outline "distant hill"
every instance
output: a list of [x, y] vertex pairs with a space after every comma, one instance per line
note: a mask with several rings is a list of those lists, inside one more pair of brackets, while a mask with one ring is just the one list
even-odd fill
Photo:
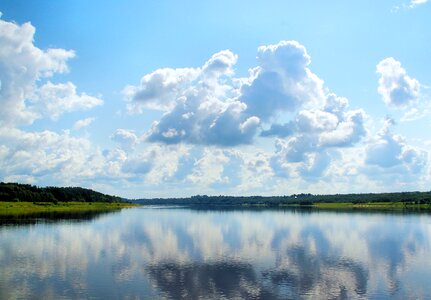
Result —
[[311, 205], [321, 203], [353, 203], [355, 204], [379, 202], [387, 203], [392, 202], [400, 202], [412, 204], [431, 204], [431, 192], [398, 192], [394, 193], [375, 193], [353, 194], [314, 195], [312, 194], [299, 194], [287, 196], [215, 196], [199, 195], [186, 198], [169, 198], [137, 199], [132, 202], [145, 205], [177, 205], [200, 206], [270, 206], [291, 205], [295, 204], [300, 205]]
[[11, 201], [34, 202], [70, 202], [74, 201], [79, 202], [123, 202], [125, 199], [115, 196], [108, 195], [88, 189], [77, 187], [37, 187], [29, 184], [9, 183], [0, 182], [0, 201]]

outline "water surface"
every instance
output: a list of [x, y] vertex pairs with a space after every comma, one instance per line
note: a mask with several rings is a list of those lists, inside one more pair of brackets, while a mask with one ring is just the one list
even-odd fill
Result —
[[229, 211], [211, 210], [202, 211], [182, 208], [135, 208], [79, 220], [73, 219], [48, 222], [40, 218], [29, 224], [0, 225], [0, 299], [32, 298], [37, 299], [114, 299], [123, 298], [208, 299], [238, 298], [255, 299], [303, 299], [314, 298], [337, 299], [431, 299], [431, 258], [431, 215], [419, 214], [308, 211], [302, 210], [233, 210]]

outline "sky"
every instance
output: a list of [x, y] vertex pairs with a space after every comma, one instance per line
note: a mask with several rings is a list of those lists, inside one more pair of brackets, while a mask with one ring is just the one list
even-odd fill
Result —
[[80, 186], [127, 198], [180, 197], [196, 195], [288, 195], [300, 193], [325, 194], [430, 190], [431, 174], [430, 152], [431, 148], [431, 55], [431, 4], [428, 0], [300, 1], [167, 1], [92, 1], [78, 0], [50, 1], [3, 0], [0, 4], [0, 180], [46, 186]]

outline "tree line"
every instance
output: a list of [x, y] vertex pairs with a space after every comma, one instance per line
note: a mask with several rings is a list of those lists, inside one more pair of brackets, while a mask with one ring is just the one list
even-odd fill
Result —
[[[137, 199], [132, 202], [136, 203], [150, 205], [175, 205], [198, 206], [268, 206], [297, 205], [311, 205], [319, 203], [351, 203], [356, 204], [378, 202], [400, 202], [412, 204], [427, 204], [431, 205], [431, 192], [398, 192], [396, 193], [374, 193], [350, 194], [315, 195], [307, 193], [295, 194], [287, 196], [215, 196], [199, 195], [183, 198], [165, 198]], [[77, 187], [38, 187], [30, 184], [8, 183], [0, 182], [0, 201], [46, 202], [111, 202], [122, 202], [127, 200], [120, 197], [108, 195], [88, 189]]]
[[8, 183], [0, 182], [0, 201], [12, 201], [16, 202], [20, 201], [25, 202], [50, 202], [54, 203], [61, 202], [117, 202], [123, 202], [124, 199], [116, 196], [112, 196], [91, 190], [79, 187], [38, 187], [30, 184]]
[[166, 198], [138, 199], [133, 201], [140, 204], [155, 205], [170, 205], [215, 206], [270, 206], [295, 205], [311, 205], [319, 203], [350, 203], [357, 204], [375, 202], [400, 202], [412, 204], [431, 204], [431, 192], [396, 192], [394, 193], [373, 193], [351, 194], [316, 195], [303, 193], [286, 196], [216, 196], [198, 195], [186, 198]]

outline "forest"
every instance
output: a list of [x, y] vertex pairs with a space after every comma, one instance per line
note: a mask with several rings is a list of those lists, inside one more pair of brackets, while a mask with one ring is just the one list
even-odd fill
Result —
[[393, 193], [374, 193], [352, 194], [315, 195], [311, 194], [295, 194], [288, 196], [216, 196], [198, 195], [187, 198], [166, 198], [138, 199], [133, 202], [146, 205], [177, 205], [200, 206], [272, 206], [295, 205], [312, 205], [322, 203], [350, 203], [355, 204], [378, 203], [394, 203], [417, 204], [431, 204], [431, 192], [397, 192]]
[[214, 206], [269, 206], [298, 205], [302, 206], [313, 205], [321, 203], [350, 203], [355, 204], [378, 203], [399, 203], [410, 204], [431, 205], [431, 192], [405, 192], [383, 193], [345, 194], [321, 195], [317, 195], [305, 193], [281, 196], [218, 196], [198, 195], [190, 197], [180, 198], [162, 198], [140, 199], [130, 200], [115, 196], [108, 195], [88, 189], [79, 187], [38, 187], [30, 184], [8, 183], [0, 182], [0, 201], [11, 202], [49, 202], [53, 203], [62, 202], [104, 202], [110, 203], [130, 201], [136, 204], [151, 205], [177, 205], [209, 207]]
[[15, 202], [49, 202], [53, 203], [62, 202], [106, 202], [110, 203], [119, 202], [123, 202], [125, 199], [118, 197], [108, 195], [88, 189], [79, 187], [38, 187], [30, 184], [8, 183], [0, 182], [0, 201]]

